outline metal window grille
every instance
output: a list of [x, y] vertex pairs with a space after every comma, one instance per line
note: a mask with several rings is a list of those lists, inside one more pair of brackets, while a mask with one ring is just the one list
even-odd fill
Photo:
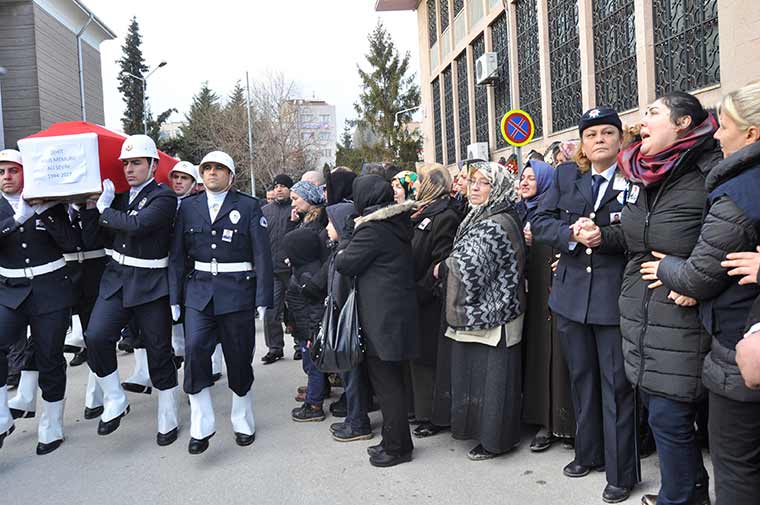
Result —
[[535, 0], [520, 0], [516, 5], [517, 34], [518, 63], [520, 108], [532, 116], [536, 129], [535, 137], [541, 137], [543, 132], [541, 98], [538, 28], [537, 5]]
[[440, 17], [441, 31], [442, 33], [448, 28], [449, 24], [449, 0], [440, 0], [439, 8], [440, 10]]
[[436, 7], [436, 0], [427, 0], [427, 16], [428, 24], [429, 44], [431, 48], [436, 42], [438, 37], [437, 36]]
[[653, 0], [656, 90], [657, 96], [676, 90], [691, 91], [720, 82], [719, 37], [718, 26], [718, 0]]
[[467, 147], [470, 143], [470, 115], [469, 90], [468, 69], [466, 51], [460, 54], [455, 61], [457, 72], [457, 98], [459, 126], [460, 152], [461, 159], [467, 159]]
[[452, 67], [448, 66], [443, 72], [444, 92], [444, 100], [446, 124], [445, 126], [446, 132], [446, 164], [453, 164], [456, 160], [456, 152], [454, 132], [455, 132], [454, 123], [453, 96], [452, 73]]
[[497, 54], [499, 74], [498, 80], [494, 84], [495, 111], [496, 145], [497, 149], [508, 146], [500, 132], [502, 117], [510, 110], [510, 89], [508, 33], [508, 20], [506, 14], [502, 13], [491, 26], [493, 49]]
[[464, 0], [453, 0], [454, 14], [454, 16], [458, 15], [462, 10], [464, 6]]
[[595, 95], [597, 104], [610, 106], [621, 112], [635, 108], [638, 103], [638, 91], [634, 0], [593, 0], [593, 29], [595, 80]]
[[[475, 114], [476, 142], [488, 142], [488, 113], [487, 90], [486, 86], [480, 86], [476, 85], [475, 90]], [[473, 65], [472, 72], [475, 76], [475, 64], [478, 58], [484, 54], [485, 50], [485, 46], [484, 35], [482, 34], [472, 43], [473, 59]]]
[[432, 95], [434, 124], [435, 146], [435, 162], [439, 163], [443, 162], [442, 126], [441, 115], [440, 90], [440, 85], [439, 78], [436, 78], [432, 84]]
[[552, 97], [552, 131], [560, 131], [571, 127], [576, 124], [582, 112], [580, 61], [579, 34], [578, 0], [548, 0], [547, 9], [549, 24], [550, 65]]

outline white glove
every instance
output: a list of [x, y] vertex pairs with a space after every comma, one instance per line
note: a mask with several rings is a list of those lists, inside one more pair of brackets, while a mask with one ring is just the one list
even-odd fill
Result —
[[113, 183], [110, 179], [105, 179], [103, 182], [103, 190], [100, 196], [97, 201], [96, 206], [99, 212], [102, 213], [105, 209], [110, 207], [115, 197], [115, 187]]
[[180, 312], [181, 314], [180, 306], [178, 305], [171, 305], [171, 313], [173, 322], [177, 322], [180, 318]]
[[266, 307], [260, 306], [257, 308], [258, 315], [260, 320], [264, 320], [265, 315]]
[[39, 215], [43, 213], [51, 208], [57, 204], [59, 202], [45, 202], [47, 203], [38, 204], [33, 206], [35, 213]]
[[35, 211], [34, 207], [30, 206], [26, 200], [22, 197], [19, 201], [18, 207], [16, 211], [13, 216], [15, 221], [20, 225], [24, 224], [26, 221], [34, 215]]

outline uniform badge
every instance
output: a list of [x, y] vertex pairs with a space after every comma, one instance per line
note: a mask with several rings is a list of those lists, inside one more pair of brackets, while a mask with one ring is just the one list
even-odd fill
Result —
[[144, 197], [139, 203], [138, 205], [138, 209], [142, 209], [145, 205], [147, 202], [147, 197]]
[[39, 231], [44, 231], [46, 230], [44, 222], [40, 219], [35, 219], [35, 229]]
[[266, 228], [268, 227], [268, 223], [265, 217], [263, 215], [260, 219], [260, 223], [261, 227]]
[[228, 229], [224, 229], [223, 232], [222, 237], [222, 241], [227, 242], [232, 242], [233, 234], [233, 230]]
[[431, 222], [431, 220], [430, 218], [426, 218], [418, 225], [418, 229], [423, 230], [425, 230]]
[[237, 224], [241, 217], [240, 211], [234, 210], [232, 212], [231, 210], [229, 217], [232, 224]]

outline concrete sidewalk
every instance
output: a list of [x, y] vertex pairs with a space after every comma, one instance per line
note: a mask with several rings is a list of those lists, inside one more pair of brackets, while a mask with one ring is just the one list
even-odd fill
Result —
[[[472, 503], [492, 503], [501, 505], [570, 504], [603, 503], [600, 496], [605, 485], [604, 473], [594, 473], [580, 480], [563, 477], [562, 468], [574, 455], [557, 444], [545, 453], [533, 454], [528, 449], [532, 433], [526, 432], [520, 448], [501, 458], [483, 462], [470, 462], [465, 455], [476, 443], [453, 440], [448, 433], [417, 441], [413, 462], [382, 470], [369, 466], [365, 448], [379, 442], [380, 413], [372, 414], [375, 440], [339, 444], [331, 439], [327, 426], [338, 419], [329, 417], [322, 423], [293, 423], [290, 418], [296, 387], [306, 383], [300, 362], [291, 361], [292, 353], [273, 365], [261, 366], [259, 358], [266, 351], [260, 331], [255, 362], [254, 405], [257, 427], [255, 444], [248, 447], [236, 447], [228, 418], [232, 394], [226, 387], [226, 376], [211, 389], [217, 417], [217, 432], [207, 453], [197, 456], [188, 455], [189, 407], [184, 396], [181, 406], [182, 425], [179, 440], [169, 447], [158, 447], [155, 442], [157, 395], [130, 395], [131, 411], [117, 432], [105, 437], [96, 435], [97, 420], [87, 421], [82, 417], [87, 367], [70, 368], [66, 408], [65, 441], [61, 448], [46, 457], [35, 455], [37, 419], [17, 420], [15, 433], [7, 438], [0, 454], [0, 504], [88, 505], [265, 504], [365, 505], [385, 503], [438, 505]], [[643, 481], [625, 504], [638, 504], [643, 493], [657, 492], [659, 474], [656, 455], [642, 461]], [[119, 353], [122, 378], [131, 373], [132, 356]]]

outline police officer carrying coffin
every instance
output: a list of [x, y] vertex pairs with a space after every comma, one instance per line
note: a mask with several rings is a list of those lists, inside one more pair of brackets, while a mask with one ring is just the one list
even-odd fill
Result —
[[625, 500], [638, 479], [638, 461], [635, 444], [634, 392], [625, 375], [618, 303], [626, 257], [614, 246], [601, 240], [602, 228], [619, 226], [627, 184], [615, 163], [622, 143], [622, 124], [617, 112], [607, 107], [597, 107], [583, 114], [579, 126], [581, 141], [576, 163], [563, 163], [557, 167], [551, 188], [544, 194], [531, 227], [534, 241], [546, 243], [562, 252], [553, 281], [549, 305], [555, 315], [562, 348], [569, 370], [577, 423], [575, 459], [562, 470], [569, 477], [583, 477], [593, 469], [605, 469], [608, 483], [601, 497], [610, 504]]
[[5, 383], [8, 369], [7, 354], [9, 347], [31, 326], [31, 343], [34, 360], [39, 371], [39, 385], [42, 391], [42, 411], [39, 422], [37, 454], [46, 454], [58, 448], [63, 441], [63, 415], [66, 380], [63, 347], [72, 307], [76, 301], [76, 290], [68, 272], [63, 254], [81, 247], [80, 237], [72, 228], [64, 205], [49, 203], [31, 206], [22, 198], [23, 174], [21, 154], [14, 150], [2, 150], [0, 154], [0, 181], [3, 196], [0, 200], [0, 385], [0, 446], [15, 427], [7, 403], [7, 389]]
[[146, 345], [151, 383], [159, 390], [157, 443], [162, 446], [171, 444], [177, 437], [179, 392], [176, 369], [172, 359], [171, 336], [171, 314], [168, 295], [168, 253], [176, 207], [176, 196], [170, 189], [155, 182], [154, 177], [159, 157], [154, 141], [145, 135], [132, 135], [124, 141], [120, 156], [130, 191], [116, 195], [111, 180], [103, 181], [103, 191], [94, 208], [82, 212], [83, 232], [92, 241], [92, 234], [104, 234], [110, 257], [101, 280], [99, 293], [85, 336], [88, 349], [88, 362], [103, 392], [103, 410], [97, 434], [108, 435], [119, 427], [120, 419], [130, 411], [127, 398], [119, 380], [116, 356], [116, 346], [121, 330], [131, 318], [135, 319]]
[[219, 338], [227, 365], [229, 387], [233, 390], [231, 419], [237, 445], [245, 446], [254, 442], [255, 434], [251, 387], [254, 380], [252, 362], [255, 347], [254, 306], [258, 307], [259, 314], [272, 305], [273, 291], [272, 264], [266, 220], [263, 216], [257, 199], [231, 188], [235, 172], [234, 162], [226, 153], [215, 151], [206, 155], [198, 168], [207, 190], [184, 201], [179, 210], [170, 257], [171, 308], [176, 320], [179, 316], [180, 305], [184, 305], [186, 355], [184, 381], [184, 391], [189, 394], [191, 409], [191, 437], [188, 449], [191, 454], [199, 454], [206, 450], [215, 431], [215, 421], [209, 388], [212, 384], [211, 356]]

